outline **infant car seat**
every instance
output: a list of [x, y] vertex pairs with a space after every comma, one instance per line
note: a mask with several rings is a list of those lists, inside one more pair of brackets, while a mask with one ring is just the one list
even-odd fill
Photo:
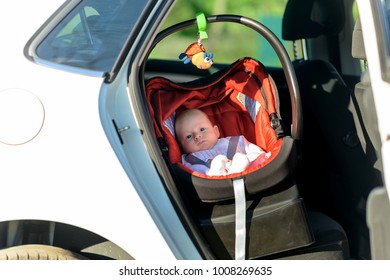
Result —
[[[208, 115], [212, 122], [218, 125], [222, 137], [243, 135], [251, 142], [256, 144], [264, 150], [271, 153], [270, 158], [260, 165], [244, 171], [238, 176], [244, 176], [246, 181], [246, 187], [248, 194], [253, 194], [267, 189], [279, 183], [289, 176], [294, 169], [296, 161], [296, 155], [294, 141], [291, 137], [284, 137], [282, 123], [276, 108], [275, 94], [277, 90], [261, 63], [253, 59], [245, 58], [237, 61], [224, 71], [218, 72], [210, 77], [185, 84], [177, 84], [165, 78], [154, 78], [147, 83], [147, 94], [150, 101], [150, 111], [155, 120], [155, 129], [158, 138], [163, 139], [168, 148], [168, 155], [170, 163], [175, 166], [182, 179], [187, 183], [192, 182], [201, 201], [210, 202], [220, 201], [234, 198], [233, 179], [237, 174], [222, 176], [210, 176], [193, 171], [181, 163], [181, 151], [175, 138], [174, 125], [175, 114], [190, 108], [197, 108], [202, 110]], [[279, 170], [278, 175], [274, 176], [275, 169]], [[263, 172], [252, 172], [261, 168]], [[279, 155], [282, 146], [284, 151]]]
[[[314, 240], [308, 222], [304, 205], [292, 176], [297, 162], [296, 138], [284, 133], [282, 121], [280, 117], [278, 91], [272, 79], [261, 62], [251, 58], [241, 58], [228, 67], [208, 76], [187, 83], [176, 83], [164, 77], [154, 77], [146, 82], [146, 92], [148, 105], [157, 138], [175, 179], [178, 189], [187, 200], [197, 223], [217, 258], [224, 259], [254, 259], [310, 245]], [[205, 112], [213, 122], [218, 125], [222, 137], [241, 135], [271, 154], [270, 158], [260, 165], [236, 174], [224, 176], [210, 176], [193, 171], [181, 163], [181, 151], [175, 138], [174, 125], [175, 115], [188, 108], [198, 108]], [[238, 16], [208, 17], [209, 22], [238, 20]], [[299, 111], [299, 104], [294, 103], [299, 99], [299, 93], [295, 91], [292, 96], [294, 109]], [[288, 56], [283, 53], [285, 60], [281, 63], [287, 63], [287, 73], [290, 68]], [[254, 21], [254, 25], [263, 31], [263, 25]], [[291, 80], [290, 88], [294, 89], [294, 75]], [[298, 134], [296, 127], [292, 127], [292, 134]], [[294, 114], [293, 120], [300, 119]], [[192, 24], [186, 21], [184, 25]]]

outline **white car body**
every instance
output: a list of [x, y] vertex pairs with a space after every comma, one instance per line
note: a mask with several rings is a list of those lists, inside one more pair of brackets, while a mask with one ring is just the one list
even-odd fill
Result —
[[[1, 162], [1, 186], [4, 191], [0, 205], [0, 221], [43, 220], [60, 222], [83, 228], [107, 238], [128, 252], [136, 259], [173, 259], [181, 255], [168, 245], [173, 242], [164, 238], [175, 233], [174, 239], [187, 241], [187, 236], [178, 220], [173, 208], [168, 205], [164, 207], [164, 214], [170, 217], [168, 225], [156, 225], [152, 218], [160, 213], [150, 213], [140, 197], [110, 145], [104, 132], [99, 110], [98, 93], [104, 94], [103, 78], [74, 74], [31, 63], [23, 54], [23, 50], [30, 37], [55, 10], [61, 5], [63, 1], [21, 1], [10, 2], [6, 9], [1, 10], [1, 25], [15, 27], [3, 30], [3, 36], [10, 40], [2, 46], [1, 59], [2, 63], [0, 92], [1, 108], [0, 146]], [[136, 164], [141, 168], [151, 168], [151, 163], [145, 155], [145, 148], [141, 146], [133, 148], [143, 160]], [[155, 200], [156, 206], [165, 195], [161, 190], [162, 186], [151, 185], [150, 200]], [[135, 137], [141, 137], [134, 121], [128, 123], [132, 128], [127, 132]], [[138, 179], [147, 184], [155, 175]], [[18, 24], [21, 16], [29, 23], [24, 25]], [[188, 256], [197, 259], [196, 252]], [[13, 244], [14, 240], [7, 240], [7, 244]], [[34, 128], [26, 131], [24, 126]], [[38, 6], [45, 9], [33, 9]]]
[[[21, 221], [48, 221], [53, 227], [50, 232], [55, 232], [55, 223], [61, 223], [89, 231], [110, 241], [133, 258], [140, 260], [157, 259], [166, 260], [203, 258], [196, 248], [169, 199], [146, 149], [143, 138], [128, 91], [132, 89], [132, 82], [127, 86], [127, 66], [120, 70], [113, 83], [106, 84], [102, 73], [74, 73], [27, 60], [23, 52], [27, 42], [48, 18], [63, 4], [63, 0], [37, 1], [14, 0], [7, 3], [7, 8], [0, 9], [0, 18], [2, 29], [0, 100], [0, 183], [1, 189], [0, 224], [7, 224], [7, 239], [2, 241], [5, 248], [20, 245], [17, 235]], [[375, 99], [382, 144], [382, 157], [385, 183], [390, 181], [390, 124], [389, 120], [390, 84], [381, 79], [381, 63], [378, 52], [371, 1], [357, 0], [362, 24], [367, 55], [370, 62], [370, 75]], [[112, 119], [116, 120], [122, 136], [130, 142], [131, 146], [121, 147], [112, 125]], [[124, 65], [128, 65], [133, 58], [132, 53], [126, 57]], [[117, 93], [107, 99], [108, 91]], [[130, 162], [128, 158], [138, 158]], [[390, 189], [386, 184], [388, 194]]]

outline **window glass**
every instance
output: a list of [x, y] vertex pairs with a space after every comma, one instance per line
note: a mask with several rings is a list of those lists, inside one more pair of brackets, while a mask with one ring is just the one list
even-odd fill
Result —
[[[162, 29], [179, 22], [195, 18], [196, 12], [202, 12], [207, 16], [219, 14], [231, 14], [242, 15], [257, 20], [262, 23], [274, 32], [283, 43], [291, 58], [294, 58], [292, 42], [285, 42], [281, 39], [282, 19], [287, 0], [260, 1], [256, 0], [234, 1], [217, 0], [213, 1], [195, 0], [179, 0], [170, 13], [164, 23]], [[245, 56], [249, 56], [258, 59], [268, 66], [280, 66], [279, 59], [269, 43], [260, 35], [253, 30], [243, 25], [235, 23], [213, 23], [207, 25], [207, 33], [209, 37], [202, 41], [207, 53], [212, 52], [214, 56], [214, 63], [231, 63], [237, 59]], [[197, 26], [181, 31], [169, 36], [158, 44], [151, 54], [150, 58], [171, 59], [178, 59], [178, 55], [185, 50], [188, 45], [196, 41], [198, 32]]]
[[99, 71], [110, 71], [126, 40], [132, 31], [146, 5], [147, 0], [87, 0], [82, 2], [61, 21], [39, 45], [36, 50], [36, 54], [42, 59], [61, 64]]
[[390, 0], [384, 0], [383, 4], [383, 8], [384, 26], [385, 40], [386, 42], [388, 55], [390, 55], [390, 49], [389, 51], [390, 46], [389, 42], [390, 36]]
[[377, 23], [381, 26], [376, 28], [382, 31], [377, 33], [383, 43], [379, 44], [378, 46], [381, 57], [381, 61], [383, 62], [382, 67], [382, 76], [386, 81], [390, 82], [390, 0], [381, 0], [379, 7], [380, 15], [380, 19]]

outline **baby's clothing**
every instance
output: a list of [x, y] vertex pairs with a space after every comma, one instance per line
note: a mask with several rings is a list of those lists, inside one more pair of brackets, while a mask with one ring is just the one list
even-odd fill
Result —
[[222, 175], [231, 174], [244, 171], [247, 166], [261, 155], [263, 159], [258, 163], [260, 164], [270, 157], [271, 153], [267, 153], [254, 144], [249, 142], [244, 136], [234, 136], [232, 137], [219, 138], [217, 143], [213, 148], [188, 154], [182, 155], [182, 161], [184, 165], [195, 171], [212, 176], [215, 175]]

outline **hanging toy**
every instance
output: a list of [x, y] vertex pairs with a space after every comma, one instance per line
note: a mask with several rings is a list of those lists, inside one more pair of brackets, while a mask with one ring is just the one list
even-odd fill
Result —
[[188, 64], [190, 62], [194, 65], [199, 69], [201, 69], [205, 70], [210, 68], [213, 63], [213, 54], [211, 53], [208, 55], [200, 39], [198, 41], [193, 43], [189, 45], [185, 51], [179, 55], [179, 59], [182, 60], [184, 59], [184, 64]]
[[198, 27], [199, 32], [197, 41], [189, 45], [184, 52], [179, 55], [179, 59], [182, 60], [184, 59], [183, 64], [187, 64], [191, 62], [194, 65], [199, 69], [203, 69], [204, 70], [208, 69], [212, 66], [213, 62], [212, 57], [213, 59], [213, 53], [207, 54], [205, 49], [202, 43], [202, 39], [208, 38], [206, 31], [206, 19], [203, 13], [199, 13], [196, 15]]

